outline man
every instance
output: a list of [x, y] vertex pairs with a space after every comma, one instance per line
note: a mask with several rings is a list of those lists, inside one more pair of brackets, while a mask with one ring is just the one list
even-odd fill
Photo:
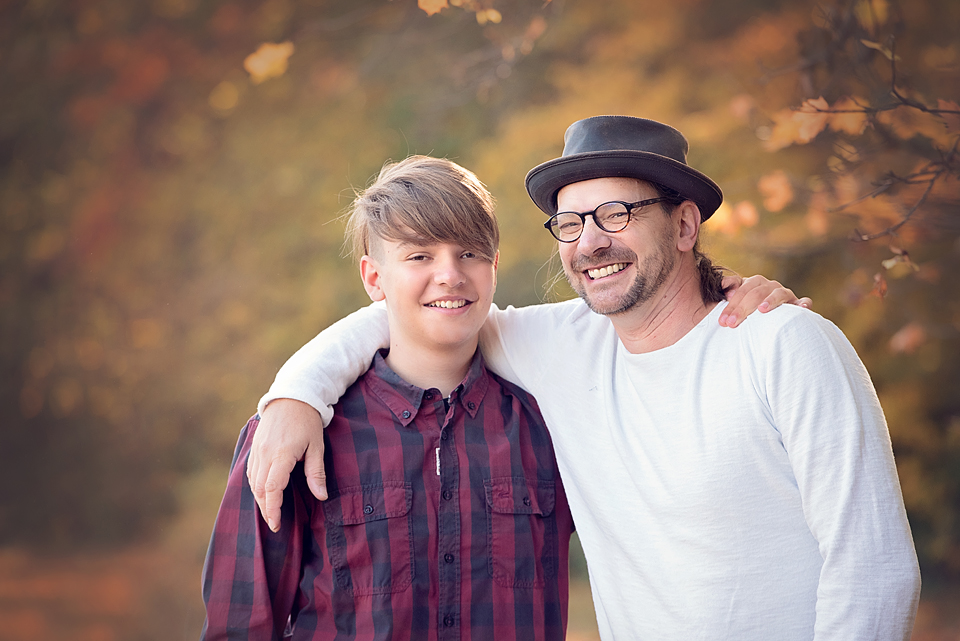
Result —
[[[546, 226], [557, 239], [565, 273], [580, 300], [493, 312], [481, 333], [481, 345], [490, 367], [537, 396], [553, 438], [560, 469], [586, 556], [602, 638], [802, 640], [909, 639], [919, 597], [919, 572], [884, 419], [869, 377], [848, 341], [833, 324], [808, 311], [788, 305], [770, 314], [752, 316], [736, 331], [723, 330], [718, 321], [724, 312], [718, 274], [698, 248], [700, 225], [719, 207], [723, 196], [714, 181], [685, 164], [686, 141], [678, 131], [650, 120], [605, 115], [576, 122], [567, 131], [563, 156], [532, 169], [525, 180], [529, 195], [549, 217]], [[346, 352], [374, 349], [358, 342], [383, 340], [374, 309], [316, 339], [284, 368], [267, 398], [299, 398], [322, 410], [343, 386], [333, 344], [354, 341]], [[291, 384], [291, 377], [315, 382], [313, 388]], [[253, 462], [252, 478], [261, 478], [264, 464]]]
[[448, 160], [415, 156], [385, 166], [377, 180], [354, 200], [347, 235], [359, 260], [361, 277], [371, 299], [386, 302], [391, 345], [374, 356], [367, 372], [344, 393], [324, 434], [330, 498], [322, 503], [311, 495], [300, 471], [287, 489], [279, 532], [271, 532], [259, 517], [243, 468], [260, 420], [252, 417], [241, 435], [204, 568], [205, 640], [422, 639], [490, 641], [564, 641], [568, 598], [568, 554], [572, 522], [549, 436], [535, 402], [527, 393], [487, 372], [477, 348], [479, 330], [485, 319], [495, 290], [499, 235], [492, 197], [472, 173]]

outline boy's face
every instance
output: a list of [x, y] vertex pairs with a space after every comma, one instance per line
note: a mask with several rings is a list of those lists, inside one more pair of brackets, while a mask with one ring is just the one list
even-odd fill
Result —
[[362, 257], [360, 267], [365, 288], [373, 300], [386, 300], [390, 322], [391, 344], [403, 339], [409, 347], [427, 349], [456, 349], [475, 350], [479, 331], [488, 313], [495, 292], [497, 255], [492, 262], [472, 251], [452, 243], [394, 241], [378, 238], [373, 240], [370, 255]]

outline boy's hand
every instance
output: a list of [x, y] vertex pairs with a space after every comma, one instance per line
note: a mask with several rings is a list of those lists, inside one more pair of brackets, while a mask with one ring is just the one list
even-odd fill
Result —
[[736, 327], [752, 312], [758, 310], [762, 313], [772, 310], [784, 303], [798, 305], [808, 309], [812, 307], [812, 300], [806, 297], [798, 299], [792, 290], [784, 287], [778, 282], [770, 280], [761, 275], [756, 275], [745, 279], [735, 276], [726, 276], [723, 280], [723, 286], [731, 288], [726, 290], [728, 303], [719, 319], [719, 325], [729, 327]]
[[262, 515], [273, 532], [279, 531], [283, 491], [289, 481], [290, 474], [297, 462], [302, 458], [308, 486], [318, 500], [327, 500], [323, 459], [323, 442], [322, 423], [319, 413], [306, 403], [291, 399], [276, 399], [265, 408], [255, 434], [247, 464], [247, 478]]

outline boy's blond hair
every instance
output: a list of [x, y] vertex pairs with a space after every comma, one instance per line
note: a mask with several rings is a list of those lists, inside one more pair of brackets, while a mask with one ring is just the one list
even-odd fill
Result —
[[434, 243], [455, 243], [492, 262], [499, 246], [499, 233], [492, 195], [472, 172], [447, 159], [416, 155], [399, 162], [386, 164], [375, 181], [356, 196], [348, 216], [346, 231], [346, 244], [355, 260], [374, 251], [377, 239]]

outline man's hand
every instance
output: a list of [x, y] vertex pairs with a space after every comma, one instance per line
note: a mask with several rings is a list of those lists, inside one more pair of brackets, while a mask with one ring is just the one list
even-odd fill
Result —
[[798, 305], [809, 309], [813, 306], [811, 299], [806, 297], [798, 299], [792, 290], [784, 287], [778, 282], [770, 280], [761, 275], [756, 275], [745, 279], [735, 276], [726, 276], [723, 280], [723, 285], [727, 292], [728, 304], [721, 314], [718, 324], [728, 327], [736, 327], [752, 312], [758, 310], [762, 313], [772, 310], [784, 303]]
[[279, 531], [283, 491], [289, 481], [290, 474], [297, 462], [302, 458], [308, 486], [318, 500], [327, 500], [323, 459], [323, 442], [322, 423], [319, 413], [309, 405], [300, 401], [282, 398], [274, 400], [265, 408], [254, 437], [247, 465], [247, 478], [263, 517], [272, 531]]

